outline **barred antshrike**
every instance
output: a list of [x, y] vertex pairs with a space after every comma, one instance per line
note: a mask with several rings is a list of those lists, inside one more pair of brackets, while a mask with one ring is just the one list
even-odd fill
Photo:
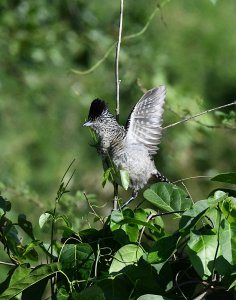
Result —
[[133, 191], [132, 197], [121, 207], [124, 207], [137, 197], [138, 191], [146, 185], [149, 180], [154, 177], [159, 181], [169, 182], [166, 177], [162, 176], [156, 168], [153, 158], [158, 149], [157, 145], [160, 143], [163, 108], [165, 99], [166, 91], [165, 86], [161, 85], [160, 87], [151, 89], [145, 93], [134, 107], [130, 114], [125, 127], [118, 124], [114, 116], [109, 112], [105, 102], [99, 99], [95, 99], [91, 104], [88, 116], [88, 121], [84, 123], [84, 126], [89, 126], [95, 131], [99, 139], [100, 145], [100, 153], [110, 156], [114, 164], [118, 170], [127, 170], [130, 180], [129, 186]]

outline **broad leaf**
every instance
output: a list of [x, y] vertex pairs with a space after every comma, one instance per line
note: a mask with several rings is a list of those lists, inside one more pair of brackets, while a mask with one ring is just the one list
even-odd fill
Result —
[[134, 212], [130, 209], [126, 209], [121, 212], [119, 211], [113, 211], [111, 215], [111, 221], [110, 228], [114, 235], [114, 238], [122, 244], [126, 244], [131, 242], [135, 242], [138, 240], [139, 232], [139, 228], [138, 224], [134, 218]]
[[20, 214], [18, 217], [18, 225], [33, 239], [34, 239], [33, 228], [32, 223], [25, 218], [27, 217], [23, 214]]
[[180, 214], [177, 212], [182, 210], [189, 209], [192, 205], [192, 203], [187, 194], [183, 190], [172, 184], [166, 183], [158, 183], [153, 185], [148, 189], [144, 191], [144, 198], [160, 209], [167, 212], [175, 212], [176, 210], [176, 216], [177, 214], [180, 218]]
[[207, 198], [210, 207], [215, 207], [221, 202], [228, 197], [227, 193], [223, 192], [225, 191], [217, 190], [212, 196], [208, 197], [208, 200]]
[[[89, 244], [85, 243], [80, 243], [82, 244], [65, 244], [60, 254], [59, 261], [61, 262], [62, 268], [62, 269], [66, 274], [70, 280], [70, 281], [77, 280], [83, 280], [87, 281], [89, 279], [95, 258], [94, 255], [93, 250]], [[86, 286], [86, 283], [84, 283], [83, 286]]]
[[185, 212], [183, 214], [179, 224], [180, 231], [182, 232], [187, 230], [187, 231], [194, 227], [198, 221], [205, 216], [205, 214], [209, 208], [209, 204], [207, 200], [201, 200], [193, 204], [192, 208]]
[[54, 274], [60, 271], [60, 267], [58, 263], [51, 263], [53, 264], [43, 265], [32, 270], [23, 266], [19, 266], [12, 275], [8, 289], [4, 291], [4, 292], [1, 296], [1, 300], [7, 300], [12, 298], [22, 292], [29, 287], [38, 282], [53, 274]]
[[174, 233], [174, 234], [170, 236], [166, 236], [156, 241], [152, 248], [150, 250], [146, 258], [147, 262], [152, 263], [150, 264], [155, 264], [163, 262], [170, 258], [176, 250], [176, 245], [179, 238], [179, 234], [178, 233]]
[[221, 203], [220, 208], [223, 213], [224, 217], [226, 218], [228, 222], [233, 223], [235, 223], [236, 221], [236, 198], [232, 197], [227, 197], [223, 203]]
[[211, 181], [215, 181], [227, 183], [234, 184], [236, 184], [236, 172], [231, 172], [233, 173], [222, 173], [215, 176], [211, 178]]
[[44, 225], [48, 222], [52, 220], [53, 217], [51, 212], [46, 212], [42, 214], [39, 218], [39, 225], [41, 229], [42, 229]]
[[221, 252], [223, 256], [231, 265], [235, 265], [236, 263], [236, 222], [234, 223], [229, 223], [225, 218], [221, 221], [219, 235], [219, 239], [221, 250]]
[[109, 273], [119, 272], [121, 270], [125, 267], [129, 265], [132, 265], [137, 264], [138, 261], [143, 254], [143, 250], [138, 245], [132, 244], [128, 244], [130, 245], [126, 245], [119, 249], [114, 256], [109, 271]]
[[5, 213], [11, 210], [11, 202], [5, 199], [1, 196], [0, 197], [0, 207], [3, 211]]
[[169, 298], [158, 295], [147, 294], [145, 295], [140, 296], [137, 300], [172, 300]]
[[74, 299], [85, 300], [106, 300], [104, 294], [102, 290], [99, 286], [95, 285], [88, 288], [87, 288], [78, 294], [77, 293], [77, 298]]
[[203, 235], [199, 233], [190, 232], [190, 239], [188, 243], [187, 242], [188, 248], [188, 252], [190, 260], [197, 273], [198, 273], [201, 278], [205, 279], [212, 274], [213, 269], [209, 267], [214, 265], [212, 262], [219, 256], [219, 252], [217, 246], [218, 242], [217, 239], [217, 235], [210, 231], [208, 235]]
[[114, 276], [114, 277], [101, 280], [96, 284], [102, 289], [105, 296], [105, 299], [114, 300], [129, 299], [131, 294], [133, 291], [133, 286], [127, 278], [128, 277], [124, 275], [120, 275], [118, 276]]

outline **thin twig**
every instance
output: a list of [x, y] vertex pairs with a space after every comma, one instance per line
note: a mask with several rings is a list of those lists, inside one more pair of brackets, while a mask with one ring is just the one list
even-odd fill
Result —
[[[139, 240], [138, 241], [140, 245], [141, 241], [145, 228], [145, 226], [143, 226], [141, 232], [140, 233]], [[148, 217], [146, 222], [148, 223], [153, 217], [155, 215], [151, 213]]]
[[119, 60], [120, 48], [122, 32], [123, 18], [123, 0], [120, 0], [120, 14], [119, 25], [119, 29], [117, 45], [116, 50], [115, 67], [116, 88], [116, 119], [118, 123], [119, 121], [119, 88], [120, 84], [119, 75]]
[[163, 128], [163, 130], [166, 129], [173, 127], [180, 124], [196, 118], [203, 115], [208, 113], [211, 112], [227, 107], [231, 106], [236, 105], [236, 101], [235, 101], [233, 102], [232, 102], [228, 104], [216, 107], [202, 112], [192, 116], [187, 117], [179, 121], [172, 124], [168, 125]]
[[186, 211], [184, 210], [179, 210], [179, 211], [165, 212], [152, 215], [152, 219], [159, 216], [163, 216], [167, 215], [174, 214], [184, 213]]
[[83, 193], [85, 197], [85, 199], [86, 199], [89, 206], [93, 213], [92, 214], [99, 219], [102, 224], [104, 225], [104, 221], [103, 220], [96, 212], [90, 202], [85, 192]]
[[[115, 67], [115, 71], [116, 91], [116, 119], [119, 124], [119, 116], [120, 108], [119, 101], [120, 89], [119, 70], [119, 61], [120, 47], [122, 34], [123, 16], [123, 9], [124, 5], [123, 4], [123, 0], [120, 0], [120, 9], [119, 28], [118, 39], [116, 48]], [[117, 210], [118, 204], [118, 185], [115, 181], [114, 186], [114, 193], [113, 210]]]
[[192, 202], [194, 204], [193, 198], [192, 197], [187, 187], [184, 183], [183, 180], [181, 183], [184, 187]]
[[197, 176], [193, 176], [185, 178], [180, 179], [176, 181], [170, 183], [174, 184], [185, 181], [193, 179], [206, 178], [210, 178], [213, 176], [208, 176], [201, 175]]
[[0, 265], [13, 266], [17, 266], [17, 264], [6, 262], [0, 261]]

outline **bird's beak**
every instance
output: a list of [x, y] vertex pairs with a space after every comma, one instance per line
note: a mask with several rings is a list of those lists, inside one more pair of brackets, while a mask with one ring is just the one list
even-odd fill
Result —
[[86, 121], [83, 125], [83, 126], [90, 127], [92, 124], [92, 122], [90, 121]]

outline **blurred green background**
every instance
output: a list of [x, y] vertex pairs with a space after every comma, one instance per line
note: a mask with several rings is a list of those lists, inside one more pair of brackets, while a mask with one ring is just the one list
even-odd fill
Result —
[[[62, 175], [72, 160], [76, 159], [74, 166], [77, 170], [70, 185], [71, 194], [75, 194], [78, 190], [97, 195], [97, 199], [102, 203], [112, 198], [113, 192], [110, 184], [103, 189], [101, 185], [102, 169], [101, 162], [96, 152], [89, 144], [91, 138], [88, 130], [82, 127], [92, 100], [97, 97], [107, 100], [111, 111], [115, 109], [115, 74], [114, 69], [115, 51], [93, 72], [86, 75], [75, 74], [72, 70], [87, 70], [103, 57], [108, 49], [117, 39], [119, 12], [119, 1], [77, 0], [18, 0], [12, 1], [2, 0], [0, 4], [0, 179], [3, 196], [8, 195], [15, 211], [19, 213], [25, 213], [32, 220], [51, 207]], [[132, 107], [142, 95], [142, 87], [148, 89], [164, 83], [167, 87], [167, 98], [164, 117], [164, 126], [177, 121], [182, 117], [235, 101], [236, 97], [236, 0], [219, 0], [215, 5], [209, 0], [174, 0], [168, 3], [155, 16], [145, 34], [121, 44], [120, 63], [121, 123], [125, 123], [128, 114]], [[236, 144], [235, 129], [210, 128], [199, 123], [235, 128], [235, 108], [231, 107], [222, 111], [230, 116], [220, 113], [211, 113], [200, 118], [165, 130], [159, 152], [156, 158], [159, 170], [171, 180], [200, 175], [213, 175], [219, 172], [235, 171], [236, 166], [235, 153]], [[153, 0], [144, 0], [134, 1], [125, 1], [123, 36], [135, 33], [142, 29], [155, 9], [157, 2]], [[200, 199], [208, 194], [214, 185], [207, 180], [194, 180], [185, 182], [194, 200]], [[70, 209], [78, 217], [84, 209], [83, 196], [78, 192], [65, 209]]]

